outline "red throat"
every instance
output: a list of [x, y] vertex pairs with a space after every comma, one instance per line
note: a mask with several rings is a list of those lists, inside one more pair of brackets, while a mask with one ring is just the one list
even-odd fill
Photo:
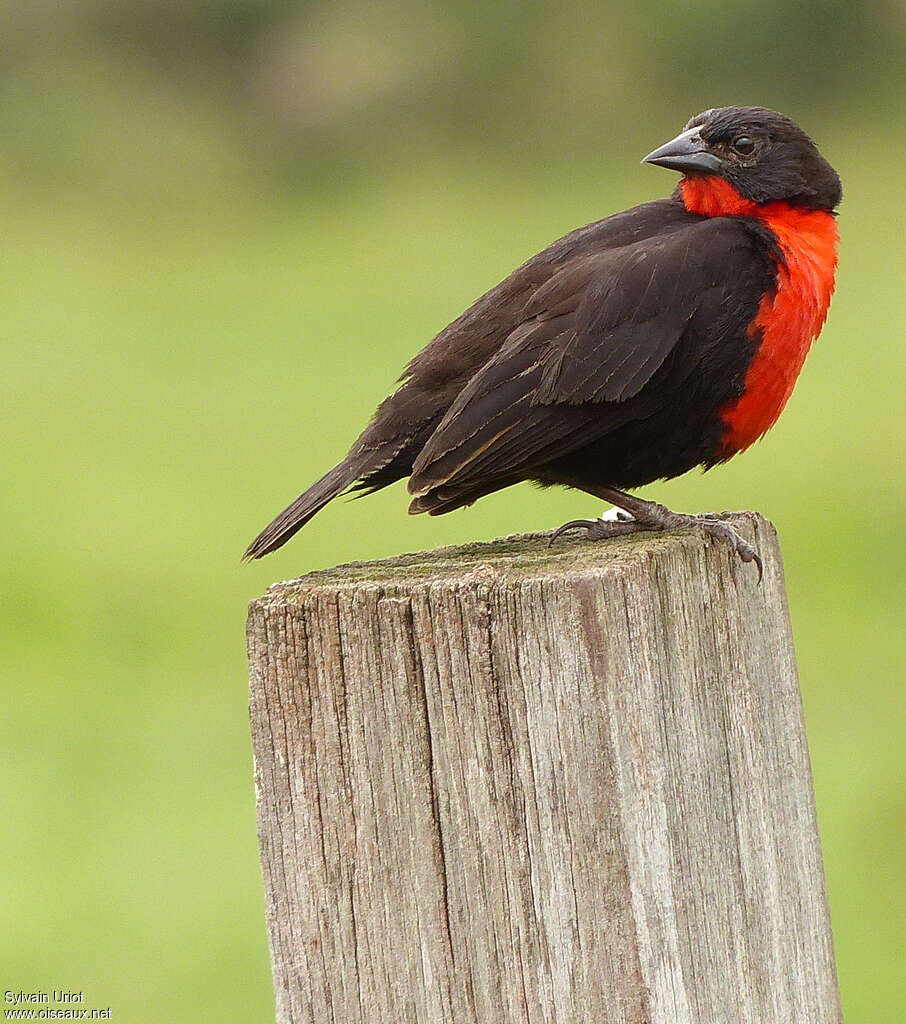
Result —
[[745, 377], [742, 395], [719, 410], [725, 427], [718, 459], [726, 459], [758, 440], [776, 421], [790, 396], [809, 349], [824, 323], [834, 286], [838, 236], [835, 220], [829, 212], [797, 209], [781, 201], [760, 205], [741, 196], [728, 181], [718, 177], [684, 178], [679, 186], [686, 209], [704, 216], [752, 216], [762, 222], [775, 236], [784, 261], [778, 264], [776, 286], [763, 296], [757, 313], [748, 330], [749, 337], [762, 339]]

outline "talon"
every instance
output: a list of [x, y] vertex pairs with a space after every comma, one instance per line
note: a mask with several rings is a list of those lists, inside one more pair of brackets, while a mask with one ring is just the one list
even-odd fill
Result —
[[564, 533], [572, 529], [584, 529], [590, 532], [599, 520], [573, 520], [562, 525], [553, 532], [548, 543], [548, 547], [553, 546], [554, 542], [560, 538]]
[[659, 527], [639, 521], [630, 515], [624, 518], [612, 519], [573, 520], [556, 529], [549, 540], [548, 547], [565, 532], [572, 529], [585, 529], [587, 540], [598, 541], [626, 536], [637, 532], [658, 529]]
[[759, 586], [762, 582], [764, 573], [762, 559], [754, 548], [744, 540], [737, 535], [738, 542], [735, 546], [736, 553], [744, 563], [754, 562], [758, 570], [759, 576], [758, 580]]
[[706, 516], [699, 516], [699, 522], [705, 532], [716, 539], [727, 542], [744, 563], [755, 562], [759, 572], [759, 585], [763, 580], [763, 563], [755, 548], [744, 539], [726, 522]]

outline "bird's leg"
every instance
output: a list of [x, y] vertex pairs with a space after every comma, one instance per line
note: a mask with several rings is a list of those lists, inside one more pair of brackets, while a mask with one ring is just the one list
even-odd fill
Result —
[[743, 562], [754, 562], [758, 568], [760, 581], [763, 574], [763, 563], [755, 549], [726, 522], [711, 514], [694, 515], [677, 513], [658, 503], [644, 500], [614, 488], [597, 488], [588, 492], [608, 502], [632, 517], [628, 519], [618, 516], [617, 520], [575, 520], [563, 525], [553, 533], [550, 540], [551, 544], [565, 532], [572, 529], [585, 529], [589, 540], [599, 540], [646, 530], [680, 530], [698, 528], [713, 537], [727, 543]]

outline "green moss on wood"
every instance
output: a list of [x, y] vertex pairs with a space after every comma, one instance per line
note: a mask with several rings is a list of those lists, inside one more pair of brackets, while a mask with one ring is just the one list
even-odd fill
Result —
[[[702, 549], [712, 542], [696, 531], [671, 533], [642, 533], [592, 543], [578, 536], [563, 537], [552, 547], [548, 547], [549, 533], [515, 535], [490, 541], [404, 554], [383, 560], [350, 563], [310, 573], [297, 579], [273, 584], [262, 600], [266, 603], [296, 603], [303, 597], [322, 588], [334, 591], [340, 588], [376, 585], [383, 589], [426, 581], [463, 580], [480, 577], [504, 577], [509, 580], [536, 578], [592, 569], [618, 568], [677, 547]], [[725, 515], [736, 528], [757, 542], [758, 534], [773, 527], [757, 513], [742, 512]]]

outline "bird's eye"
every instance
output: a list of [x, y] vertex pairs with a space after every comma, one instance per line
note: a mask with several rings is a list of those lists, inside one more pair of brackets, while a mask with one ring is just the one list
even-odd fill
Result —
[[733, 140], [732, 147], [735, 152], [743, 156], [748, 156], [752, 154], [756, 147], [755, 139], [747, 135], [740, 135]]

